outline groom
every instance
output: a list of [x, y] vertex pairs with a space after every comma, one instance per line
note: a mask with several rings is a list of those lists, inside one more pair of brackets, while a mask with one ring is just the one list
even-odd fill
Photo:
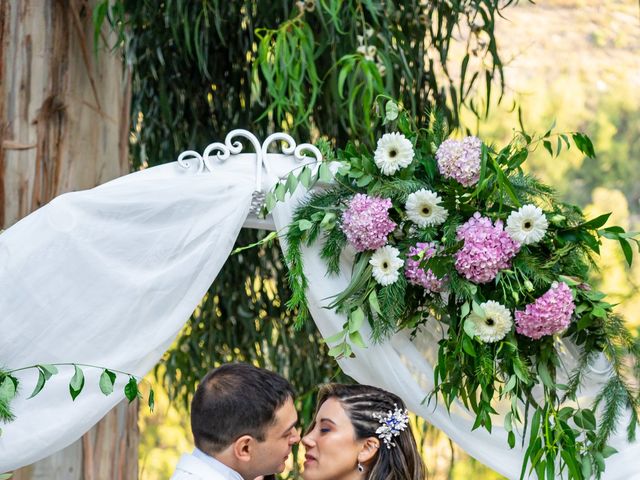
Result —
[[293, 390], [289, 382], [275, 373], [246, 364], [238, 363], [224, 365], [209, 372], [198, 387], [191, 404], [191, 425], [196, 447], [193, 452], [182, 456], [170, 480], [252, 480], [258, 477], [282, 472], [293, 445], [299, 442], [300, 436], [296, 426], [298, 418], [293, 402]]

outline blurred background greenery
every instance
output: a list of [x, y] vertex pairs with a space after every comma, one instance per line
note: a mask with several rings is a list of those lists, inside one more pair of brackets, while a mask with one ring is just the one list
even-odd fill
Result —
[[[630, 231], [640, 230], [640, 89], [638, 5], [635, 0], [549, 0], [540, 4], [475, 0], [453, 2], [307, 1], [276, 6], [267, 1], [187, 2], [113, 2], [110, 21], [121, 32], [126, 61], [133, 67], [131, 162], [133, 170], [174, 159], [182, 149], [201, 149], [233, 128], [246, 127], [263, 137], [267, 131], [286, 129], [301, 141], [327, 135], [337, 147], [354, 138], [371, 144], [380, 130], [373, 117], [376, 94], [385, 93], [399, 99], [418, 116], [429, 104], [436, 104], [460, 132], [469, 131], [497, 144], [507, 143], [520, 123], [530, 132], [546, 130], [555, 120], [558, 131], [583, 131], [592, 137], [598, 158], [590, 161], [574, 150], [552, 159], [542, 148], [529, 157], [528, 168], [556, 188], [561, 199], [585, 206], [593, 216], [616, 209], [611, 221]], [[311, 414], [313, 386], [324, 381], [345, 379], [326, 352], [312, 323], [297, 332], [282, 305], [288, 294], [277, 244], [232, 256], [211, 289], [157, 369], [148, 376], [156, 391], [156, 408], [153, 415], [141, 408], [140, 478], [146, 480], [168, 479], [181, 453], [192, 450], [187, 407], [198, 380], [209, 368], [227, 361], [244, 360], [276, 370], [291, 379], [299, 393], [303, 420]], [[416, 419], [417, 432], [432, 479], [502, 478], [465, 454], [439, 431]], [[639, 262], [626, 269], [617, 245], [605, 244], [595, 280], [636, 330], [640, 324]], [[237, 244], [249, 244], [265, 234], [248, 230], [241, 235]]]

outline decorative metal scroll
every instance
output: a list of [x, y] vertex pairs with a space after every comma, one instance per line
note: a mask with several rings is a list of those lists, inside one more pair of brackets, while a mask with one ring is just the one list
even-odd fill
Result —
[[221, 163], [229, 159], [231, 155], [236, 155], [242, 152], [243, 144], [236, 139], [241, 137], [250, 141], [254, 148], [256, 156], [256, 181], [255, 192], [262, 192], [262, 174], [263, 168], [269, 174], [271, 170], [268, 155], [268, 148], [275, 142], [282, 144], [282, 155], [292, 156], [299, 162], [309, 159], [308, 152], [316, 162], [322, 162], [322, 155], [318, 148], [308, 143], [297, 145], [294, 139], [286, 133], [274, 133], [268, 136], [261, 145], [254, 133], [241, 129], [234, 129], [227, 134], [224, 143], [215, 142], [208, 145], [202, 154], [192, 150], [183, 151], [178, 157], [177, 161], [180, 166], [186, 169], [195, 169], [197, 174], [203, 173], [205, 170], [212, 173], [214, 166], [214, 161]]

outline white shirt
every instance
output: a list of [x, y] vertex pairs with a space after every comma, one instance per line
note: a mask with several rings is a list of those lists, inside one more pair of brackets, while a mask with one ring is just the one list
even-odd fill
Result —
[[177, 465], [171, 480], [244, 480], [240, 474], [216, 459], [195, 448], [192, 454], [186, 454], [181, 457]]

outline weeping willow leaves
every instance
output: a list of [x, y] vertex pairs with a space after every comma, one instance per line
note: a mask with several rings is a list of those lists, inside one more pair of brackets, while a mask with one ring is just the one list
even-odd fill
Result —
[[266, 85], [268, 102], [263, 113], [256, 121], [260, 121], [273, 113], [276, 124], [287, 130], [295, 129], [299, 125], [309, 126], [310, 117], [315, 107], [320, 90], [321, 81], [316, 71], [313, 33], [310, 27], [299, 18], [284, 23], [275, 30], [257, 29], [256, 34], [260, 40], [257, 55], [257, 61], [253, 64], [255, 79], [259, 71]]
[[[95, 7], [94, 22], [97, 38], [106, 19], [117, 32], [117, 46], [122, 47], [133, 74], [133, 167], [171, 160], [185, 148], [202, 147], [238, 125], [250, 126], [258, 136], [284, 127], [297, 138], [310, 138], [313, 132], [320, 132], [343, 146], [352, 137], [370, 143], [379, 124], [374, 116], [376, 95], [383, 93], [402, 102], [417, 117], [423, 117], [433, 103], [444, 112], [449, 126], [459, 125], [460, 108], [469, 108], [482, 116], [488, 110], [490, 96], [500, 97], [503, 87], [502, 63], [495, 42], [495, 23], [501, 11], [515, 1], [467, 0], [456, 2], [374, 2], [358, 0], [306, 2], [301, 10], [292, 2], [251, 1], [135, 2], [103, 0]], [[457, 42], [468, 52], [455, 75], [451, 73], [451, 46]], [[498, 95], [492, 93], [493, 79], [497, 79]], [[459, 29], [464, 35], [459, 41], [454, 33]]]

